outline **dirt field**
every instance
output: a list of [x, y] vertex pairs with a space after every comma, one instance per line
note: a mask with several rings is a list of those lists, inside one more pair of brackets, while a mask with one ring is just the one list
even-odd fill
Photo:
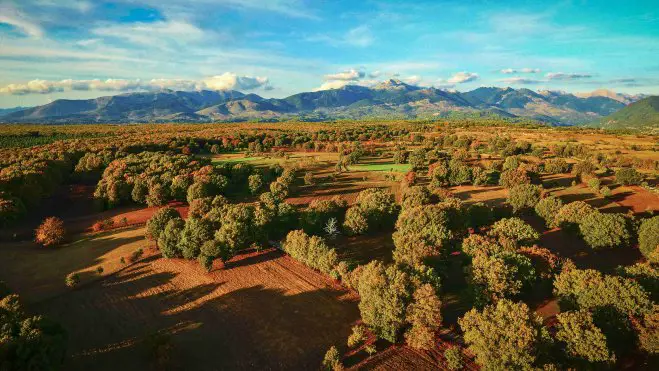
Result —
[[255, 369], [263, 370], [317, 369], [326, 350], [333, 344], [343, 344], [359, 315], [355, 295], [338, 288], [328, 279], [275, 250], [268, 250], [261, 253], [246, 254], [232, 260], [226, 268], [207, 273], [196, 262], [150, 258], [129, 267], [112, 276], [42, 303], [35, 309], [60, 321], [69, 330], [71, 359], [64, 367], [68, 370], [147, 370], [149, 365], [144, 338], [157, 331], [171, 335], [173, 368], [186, 370]]

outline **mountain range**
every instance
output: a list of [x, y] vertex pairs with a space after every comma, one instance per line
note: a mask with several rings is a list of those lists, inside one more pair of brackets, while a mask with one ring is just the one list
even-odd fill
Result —
[[298, 119], [303, 120], [359, 119], [374, 118], [426, 118], [449, 117], [453, 115], [480, 116], [496, 116], [508, 118], [527, 118], [557, 125], [576, 125], [594, 122], [618, 111], [640, 97], [600, 93], [580, 97], [569, 93], [550, 91], [534, 91], [526, 89], [483, 87], [467, 92], [460, 92], [414, 86], [392, 78], [373, 87], [349, 85], [336, 89], [300, 93], [284, 98], [264, 98], [254, 94], [246, 94], [236, 91], [196, 91], [192, 92], [164, 90], [156, 92], [144, 92], [130, 93], [85, 100], [57, 100], [45, 105], [24, 109], [15, 109], [11, 112], [0, 112], [0, 122], [49, 123], [117, 123], [140, 122], [195, 122]]

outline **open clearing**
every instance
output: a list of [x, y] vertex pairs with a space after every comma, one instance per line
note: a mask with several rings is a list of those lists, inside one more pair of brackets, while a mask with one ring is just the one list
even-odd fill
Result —
[[359, 318], [355, 295], [337, 287], [326, 277], [309, 269], [278, 251], [273, 249], [258, 253], [244, 254], [231, 261], [226, 268], [207, 273], [194, 261], [170, 260], [150, 257], [102, 280], [39, 304], [38, 310], [58, 320], [69, 330], [71, 359], [64, 369], [85, 370], [116, 369], [115, 365], [130, 365], [129, 369], [144, 370], [149, 368], [144, 338], [156, 332], [171, 335], [173, 366], [200, 365], [194, 369], [315, 369], [329, 345], [345, 342], [352, 324]]

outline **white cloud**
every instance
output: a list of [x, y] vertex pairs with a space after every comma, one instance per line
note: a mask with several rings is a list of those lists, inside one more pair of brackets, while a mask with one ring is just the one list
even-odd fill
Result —
[[31, 20], [24, 14], [20, 12], [8, 4], [0, 5], [0, 24], [7, 24], [17, 29], [22, 33], [28, 36], [39, 39], [44, 36], [44, 32], [41, 26]]
[[349, 69], [351, 70], [343, 71], [338, 73], [325, 75], [325, 80], [337, 80], [352, 81], [360, 79], [364, 77], [366, 72], [354, 69]]
[[372, 72], [371, 72], [367, 75], [371, 78], [376, 78], [380, 76], [381, 75], [381, 71], [377, 70]]
[[161, 21], [149, 23], [134, 23], [126, 25], [111, 25], [97, 28], [92, 30], [92, 33], [98, 36], [121, 39], [134, 44], [164, 48], [172, 44], [179, 45], [183, 45], [193, 41], [200, 41], [204, 36], [204, 31], [189, 22], [169, 20], [171, 21]]
[[547, 73], [546, 76], [549, 80], [559, 80], [564, 81], [569, 80], [588, 79], [592, 77], [593, 76], [589, 74], [573, 73], [554, 72], [550, 73]]
[[453, 84], [458, 84], [470, 82], [479, 79], [479, 75], [476, 73], [466, 72], [462, 71], [464, 72], [459, 72], [454, 75], [450, 78], [448, 79], [448, 83]]
[[267, 77], [261, 77], [241, 76], [228, 72], [223, 74], [200, 80], [174, 79], [154, 79], [146, 81], [139, 80], [111, 79], [102, 80], [98, 79], [86, 80], [77, 80], [69, 79], [57, 81], [39, 80], [33, 80], [23, 84], [10, 84], [0, 88], [0, 93], [14, 95], [41, 94], [47, 94], [66, 91], [105, 91], [114, 92], [137, 91], [156, 91], [165, 89], [189, 91], [198, 90], [252, 90], [260, 88], [267, 89], [271, 88]]
[[523, 84], [524, 85], [531, 84], [535, 84], [541, 82], [541, 81], [533, 79], [531, 79], [520, 77], [509, 77], [511, 78], [507, 78], [498, 80], [498, 81], [506, 84], [515, 85]]
[[500, 70], [501, 73], [506, 74], [525, 73], [537, 73], [541, 72], [541, 70], [536, 68], [524, 68], [520, 69], [506, 68], [508, 69], [504, 69]]
[[349, 81], [341, 80], [334, 80], [330, 81], [327, 81], [323, 83], [320, 87], [313, 89], [313, 91], [317, 91], [335, 89], [339, 89], [349, 84]]
[[364, 25], [352, 29], [347, 32], [344, 39], [345, 43], [353, 46], [362, 47], [366, 47], [372, 44], [374, 40], [372, 33], [369, 27]]

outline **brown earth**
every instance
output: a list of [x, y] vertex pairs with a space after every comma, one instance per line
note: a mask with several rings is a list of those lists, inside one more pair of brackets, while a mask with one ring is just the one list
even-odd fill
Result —
[[66, 370], [147, 370], [150, 364], [145, 337], [156, 332], [170, 335], [172, 350], [165, 353], [171, 357], [170, 368], [190, 370], [248, 369], [270, 370], [317, 369], [326, 350], [332, 345], [342, 345], [349, 334], [351, 326], [359, 318], [355, 294], [338, 288], [333, 282], [321, 274], [313, 271], [275, 249], [238, 256], [225, 267], [207, 274], [195, 261], [173, 260], [150, 257], [98, 282], [72, 291], [51, 300], [40, 303], [35, 309], [60, 321], [69, 331], [71, 358], [65, 365]]

